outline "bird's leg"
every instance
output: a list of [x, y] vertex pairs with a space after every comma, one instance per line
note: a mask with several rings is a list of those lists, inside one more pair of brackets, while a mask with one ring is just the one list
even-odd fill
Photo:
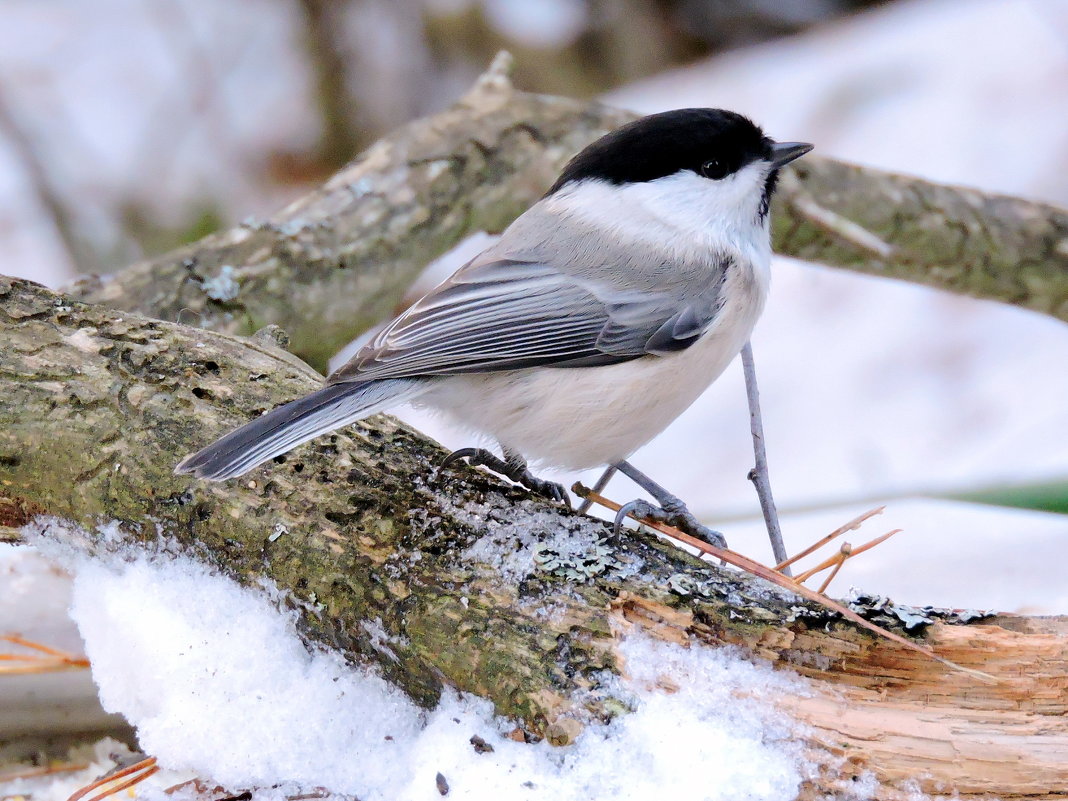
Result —
[[505, 458], [502, 459], [486, 449], [478, 448], [464, 448], [451, 453], [442, 461], [442, 468], [463, 459], [472, 466], [483, 466], [498, 474], [506, 477], [532, 491], [570, 507], [569, 495], [562, 485], [537, 478], [530, 472], [524, 459], [516, 452], [502, 446]]
[[[755, 459], [755, 465], [748, 475], [755, 487], [764, 517], [776, 564], [780, 564], [788, 559], [781, 533], [777, 512], [773, 498], [769, 478], [755, 368], [751, 344], [747, 342], [741, 352], [749, 408]], [[787, 566], [783, 568], [784, 575], [791, 576], [790, 568]]]
[[666, 523], [720, 548], [726, 548], [726, 542], [722, 534], [701, 524], [689, 510], [683, 501], [667, 491], [625, 460], [612, 465], [652, 495], [658, 503], [659, 507], [639, 499], [623, 505], [617, 513], [613, 524], [618, 534], [624, 518], [632, 513], [639, 517]]

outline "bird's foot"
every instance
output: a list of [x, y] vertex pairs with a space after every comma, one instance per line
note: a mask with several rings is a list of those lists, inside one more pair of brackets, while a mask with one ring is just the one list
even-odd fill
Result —
[[506, 477], [537, 494], [570, 507], [570, 500], [566, 489], [560, 484], [538, 478], [532, 474], [524, 462], [507, 461], [482, 448], [465, 448], [450, 453], [442, 462], [441, 466], [446, 467], [458, 461], [465, 461], [472, 466], [483, 466], [498, 474]]
[[681, 500], [671, 496], [663, 506], [657, 506], [647, 501], [639, 499], [623, 505], [618, 511], [614, 519], [614, 530], [616, 534], [620, 532], [624, 518], [629, 515], [670, 525], [715, 547], [727, 549], [727, 542], [722, 534], [700, 523]]

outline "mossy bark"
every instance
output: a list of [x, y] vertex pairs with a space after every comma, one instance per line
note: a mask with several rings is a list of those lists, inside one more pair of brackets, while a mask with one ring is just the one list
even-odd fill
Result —
[[298, 612], [305, 640], [375, 666], [422, 704], [432, 704], [445, 685], [486, 697], [533, 735], [566, 744], [587, 724], [620, 711], [603, 686], [604, 671], [620, 671], [619, 632], [638, 628], [660, 638], [735, 644], [815, 679], [812, 698], [781, 700], [785, 710], [811, 726], [810, 744], [824, 770], [810, 781], [804, 797], [839, 791], [867, 769], [886, 781], [877, 798], [897, 798], [898, 788], [922, 773], [921, 787], [1010, 795], [1047, 781], [1050, 798], [1067, 798], [1068, 764], [1054, 755], [1068, 746], [1068, 622], [1004, 618], [970, 626], [932, 625], [926, 638], [944, 657], [997, 675], [1003, 682], [992, 687], [827, 616], [821, 609], [750, 577], [727, 571], [641, 533], [615, 538], [603, 523], [568, 512], [467, 467], [436, 472], [442, 449], [389, 417], [379, 416], [307, 445], [237, 481], [217, 485], [172, 475], [179, 457], [265, 409], [316, 387], [321, 377], [292, 356], [258, 340], [190, 328], [73, 301], [28, 282], [0, 278], [0, 493], [9, 512], [43, 513], [79, 523], [90, 534], [82, 540], [66, 526], [46, 526], [45, 535], [88, 550], [110, 547], [94, 527], [116, 520], [130, 542], [178, 544], [247, 585], [270, 579]]
[[[508, 79], [508, 60], [503, 54], [468, 94], [448, 110], [405, 126], [379, 141], [316, 190], [264, 221], [251, 221], [105, 279], [85, 278], [71, 287], [71, 295], [83, 300], [230, 333], [250, 334], [266, 324], [279, 324], [292, 336], [293, 350], [319, 369], [347, 342], [388, 315], [425, 265], [476, 231], [499, 232], [541, 195], [570, 157], [592, 140], [636, 116], [604, 105], [516, 91]], [[1019, 305], [1068, 320], [1068, 212], [1053, 206], [947, 186], [823, 158], [811, 154], [785, 170], [773, 211], [775, 249], [781, 253], [825, 264], [924, 283], [939, 288]]]
[[[435, 468], [445, 453], [434, 443], [389, 417], [378, 416], [298, 449], [242, 479], [218, 485], [171, 474], [180, 457], [266, 409], [318, 387], [321, 377], [294, 357], [258, 341], [214, 333], [75, 302], [27, 282], [0, 278], [0, 380], [0, 491], [14, 503], [77, 522], [88, 529], [116, 519], [131, 537], [149, 543], [166, 537], [193, 548], [240, 581], [274, 580], [298, 606], [310, 639], [374, 661], [422, 703], [433, 703], [443, 683], [483, 695], [542, 735], [549, 733], [572, 690], [595, 682], [590, 676], [613, 662], [604, 645], [612, 640], [607, 609], [622, 592], [671, 601], [667, 578], [682, 570], [722, 588], [707, 603], [726, 612], [726, 595], [733, 591], [733, 627], [745, 624], [752, 606], [764, 620], [767, 604], [787, 615], [789, 602], [750, 582], [729, 580], [684, 554], [646, 539], [616, 541], [599, 521], [577, 516], [504, 485], [479, 470]], [[562, 578], [570, 563], [523, 577], [515, 586], [502, 582], [499, 570], [464, 556], [465, 549], [498, 528], [501, 549], [519, 547], [509, 536], [533, 529], [547, 538], [565, 531], [591, 549], [603, 538], [615, 557], [580, 568], [596, 575], [586, 583]], [[555, 609], [551, 621], [539, 620], [537, 609]], [[386, 639], [370, 636], [369, 621]]]

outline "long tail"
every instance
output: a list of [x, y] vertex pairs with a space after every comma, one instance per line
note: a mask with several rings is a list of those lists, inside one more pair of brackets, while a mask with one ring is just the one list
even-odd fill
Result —
[[262, 463], [320, 435], [422, 394], [428, 388], [424, 380], [374, 380], [366, 383], [344, 382], [329, 385], [304, 397], [281, 406], [231, 432], [207, 447], [183, 460], [175, 469], [175, 473], [191, 473], [201, 478], [220, 481], [242, 475]]

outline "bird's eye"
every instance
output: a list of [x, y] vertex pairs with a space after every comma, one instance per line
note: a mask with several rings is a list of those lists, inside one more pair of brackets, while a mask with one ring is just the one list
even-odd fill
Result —
[[729, 170], [727, 165], [722, 159], [712, 159], [704, 163], [701, 167], [701, 171], [702, 175], [710, 179], [717, 180], [724, 178], [728, 174]]

